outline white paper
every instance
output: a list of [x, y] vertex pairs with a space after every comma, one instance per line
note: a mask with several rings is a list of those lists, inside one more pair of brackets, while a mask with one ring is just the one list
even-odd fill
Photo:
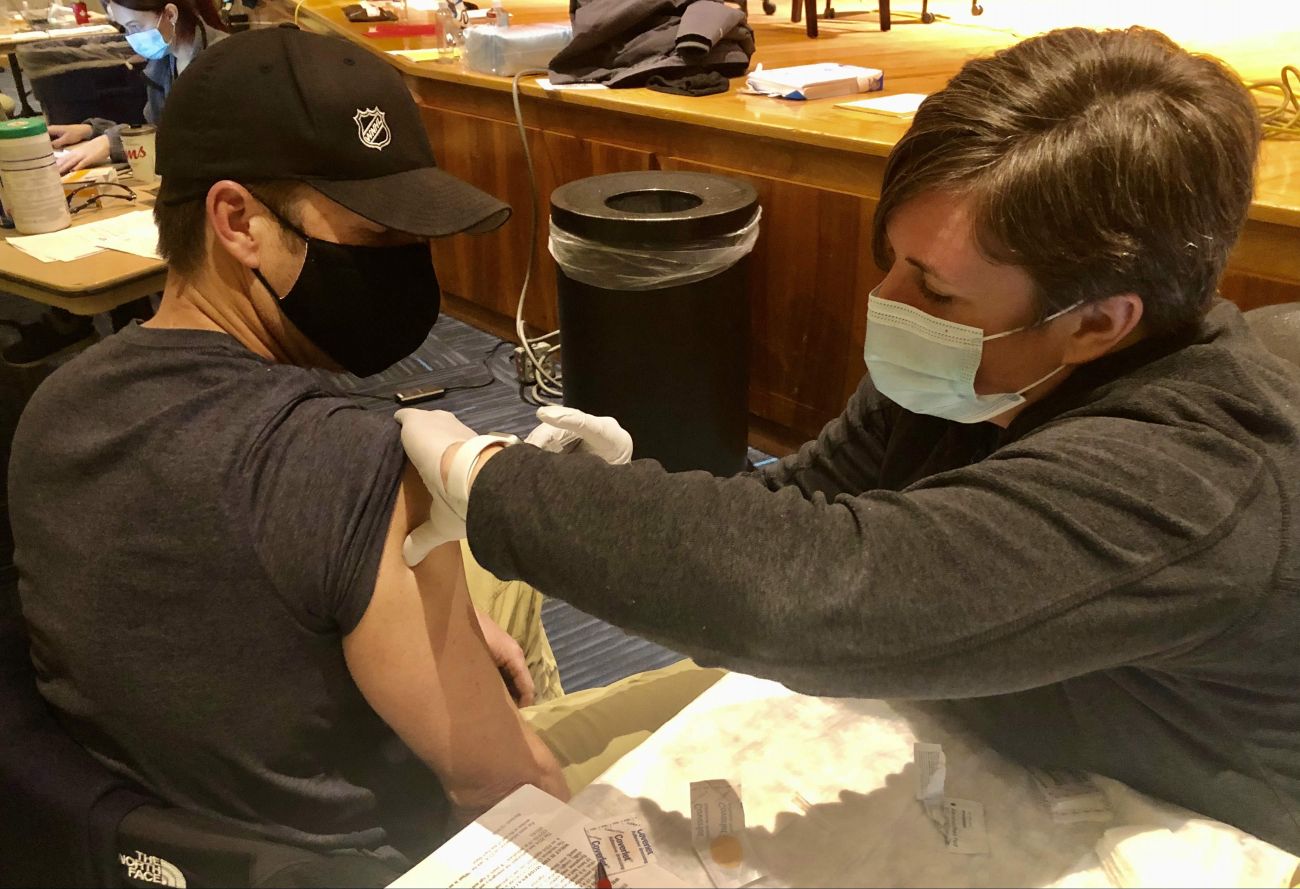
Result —
[[903, 117], [910, 116], [915, 113], [928, 94], [918, 93], [904, 93], [893, 95], [857, 100], [840, 104], [836, 107], [859, 109]]
[[589, 838], [605, 839], [613, 849], [617, 844], [616, 835], [638, 850], [629, 853], [628, 861], [616, 862], [612, 854], [607, 861], [607, 874], [615, 889], [647, 889], [651, 887], [685, 887], [680, 879], [656, 863], [655, 842], [642, 820], [634, 816], [592, 822], [583, 813], [528, 784], [506, 798], [393, 883], [391, 888], [434, 886], [457, 887], [549, 887], [561, 889], [595, 886], [596, 862]]
[[696, 853], [717, 889], [736, 889], [759, 879], [763, 874], [754, 865], [755, 858], [746, 839], [744, 812], [739, 786], [727, 780], [691, 782], [690, 789], [692, 817], [692, 840]]
[[884, 86], [884, 73], [879, 69], [828, 62], [771, 69], [758, 69], [747, 77], [746, 85], [749, 91], [781, 98], [798, 99], [824, 97], [879, 90]]
[[23, 252], [43, 262], [71, 261], [93, 255], [100, 252], [102, 248], [91, 239], [82, 234], [78, 228], [70, 228], [45, 234], [26, 236], [15, 236], [7, 239], [8, 243]]
[[589, 887], [595, 884], [596, 863], [587, 847], [583, 826], [586, 819], [578, 811], [531, 785], [522, 786], [390, 885], [395, 888], [433, 886], [456, 887], [492, 886], [503, 887]]
[[158, 252], [158, 233], [152, 210], [139, 210], [87, 224], [76, 229], [91, 241], [101, 247], [152, 259], [160, 259]]

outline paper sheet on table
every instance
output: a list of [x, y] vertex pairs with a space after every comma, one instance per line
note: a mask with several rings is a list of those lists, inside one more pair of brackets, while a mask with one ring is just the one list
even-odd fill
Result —
[[101, 251], [101, 247], [82, 232], [83, 227], [79, 227], [38, 235], [8, 237], [7, 242], [17, 249], [42, 262], [70, 261], [93, 255]]
[[151, 210], [139, 210], [91, 223], [79, 229], [94, 243], [101, 247], [152, 259], [160, 259], [158, 252], [158, 230]]
[[[393, 889], [429, 886], [458, 887], [590, 887], [595, 885], [596, 863], [588, 833], [610, 835], [612, 825], [608, 820], [592, 821], [586, 815], [530, 785], [522, 786], [389, 886]], [[609, 868], [612, 885], [624, 889], [655, 886], [678, 887], [685, 885], [666, 870], [649, 861], [632, 869]], [[616, 819], [619, 827], [643, 836], [645, 847], [653, 848], [644, 825], [631, 818]]]

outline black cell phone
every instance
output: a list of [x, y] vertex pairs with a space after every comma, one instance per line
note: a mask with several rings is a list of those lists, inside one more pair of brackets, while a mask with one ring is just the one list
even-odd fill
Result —
[[345, 15], [350, 22], [367, 22], [396, 21], [397, 17], [391, 10], [356, 3], [347, 5], [342, 8]]
[[428, 386], [410, 390], [401, 390], [394, 393], [394, 400], [400, 405], [409, 405], [442, 397], [446, 392], [446, 388], [434, 386]]

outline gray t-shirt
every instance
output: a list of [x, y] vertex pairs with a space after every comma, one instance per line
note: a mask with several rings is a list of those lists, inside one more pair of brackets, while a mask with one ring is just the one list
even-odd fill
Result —
[[717, 479], [703, 473], [666, 474], [650, 460], [612, 468], [593, 458], [510, 447], [488, 462], [474, 485], [468, 513], [469, 540], [480, 563], [502, 579], [522, 579], [599, 617], [663, 642], [700, 660], [762, 675], [813, 694], [948, 700], [995, 745], [1024, 762], [1089, 769], [1245, 829], [1293, 852], [1300, 852], [1300, 456], [1300, 371], [1265, 351], [1230, 304], [1219, 303], [1190, 342], [1147, 341], [1078, 369], [1049, 397], [1023, 411], [1005, 431], [989, 424], [962, 425], [903, 411], [865, 381], [843, 414], [797, 453], [749, 477]]
[[340, 639], [357, 625], [369, 604], [403, 466], [397, 423], [322, 390], [320, 380], [304, 369], [266, 362], [219, 332], [131, 327], [88, 350], [47, 379], [23, 413], [13, 444], [9, 490], [21, 599], [41, 689], [68, 730], [102, 762], [174, 804], [223, 816], [279, 839], [322, 849], [396, 847], [410, 855], [423, 854], [443, 837], [446, 801], [438, 782], [367, 705], [346, 668]]

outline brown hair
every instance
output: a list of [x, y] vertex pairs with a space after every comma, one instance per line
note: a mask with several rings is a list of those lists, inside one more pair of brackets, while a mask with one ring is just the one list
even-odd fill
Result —
[[983, 59], [967, 62], [946, 87], [923, 101], [912, 126], [888, 158], [872, 236], [875, 259], [884, 268], [892, 261], [884, 227], [893, 211], [925, 190], [950, 191], [971, 198], [976, 239], [987, 258], [1023, 268], [1035, 281], [1041, 317], [1074, 304], [1130, 292], [1142, 297], [1147, 328], [1153, 336], [1179, 335], [1196, 325], [1208, 307], [1250, 205], [1260, 129], [1254, 104], [1240, 80], [1218, 60], [1188, 53], [1159, 32], [1140, 28], [1104, 31], [1070, 28], [1035, 37]]
[[200, 20], [208, 27], [223, 31], [228, 30], [220, 17], [215, 0], [110, 0], [123, 8], [161, 14], [169, 3], [178, 6], [178, 17], [176, 27], [176, 39], [187, 44], [193, 40]]
[[[171, 272], [184, 276], [192, 275], [202, 264], [206, 255], [206, 189], [201, 196], [173, 204], [160, 200], [154, 206], [154, 217], [158, 230], [158, 250]], [[301, 217], [295, 204], [306, 186], [299, 182], [275, 181], [248, 186], [254, 196], [276, 214], [293, 225], [301, 227]], [[285, 232], [286, 243], [297, 238], [291, 233]]]

